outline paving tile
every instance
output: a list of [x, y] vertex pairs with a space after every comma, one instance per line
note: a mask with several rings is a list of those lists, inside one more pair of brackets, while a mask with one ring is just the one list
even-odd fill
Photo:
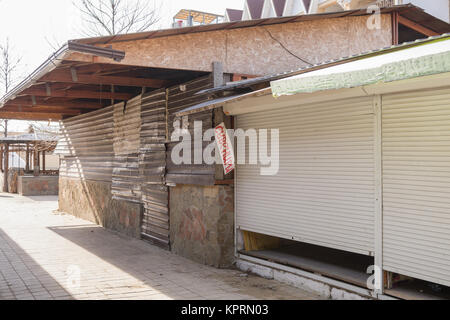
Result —
[[[57, 215], [52, 213], [58, 206], [56, 197], [43, 197], [44, 202], [12, 195], [12, 198], [0, 198], [0, 226], [0, 300], [53, 300], [170, 300], [174, 299], [189, 300], [223, 299], [232, 300], [281, 298], [288, 299], [317, 299], [318, 297], [289, 286], [253, 276], [251, 285], [243, 283], [239, 277], [240, 272], [216, 269], [198, 264], [160, 249], [144, 242], [123, 237], [98, 227], [89, 222], [67, 215]], [[255, 285], [262, 287], [270, 286], [275, 289], [268, 291], [255, 291]]]

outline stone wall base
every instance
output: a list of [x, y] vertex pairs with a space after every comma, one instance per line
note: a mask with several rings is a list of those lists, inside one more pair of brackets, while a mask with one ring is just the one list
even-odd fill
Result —
[[230, 186], [207, 186], [180, 185], [170, 188], [170, 228], [171, 248], [174, 253], [185, 257], [200, 263], [220, 268], [226, 268], [232, 266], [235, 260], [234, 255], [234, 187]]
[[59, 176], [18, 176], [18, 182], [17, 193], [23, 196], [39, 196], [58, 195], [59, 189]]
[[142, 210], [142, 204], [125, 201], [113, 200], [111, 192], [111, 183], [96, 181], [84, 181], [77, 179], [73, 179], [60, 177], [59, 182], [60, 186], [59, 191], [59, 210], [75, 216], [79, 218], [93, 222], [107, 229], [113, 230], [129, 236], [139, 239], [141, 234], [140, 225]]

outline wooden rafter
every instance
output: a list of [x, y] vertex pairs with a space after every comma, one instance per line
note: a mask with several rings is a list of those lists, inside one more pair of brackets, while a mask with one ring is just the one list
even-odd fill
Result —
[[4, 112], [0, 110], [0, 118], [5, 119], [26, 120], [41, 120], [45, 121], [50, 120], [62, 120], [63, 116], [62, 114], [58, 113], [46, 113], [24, 112]]
[[61, 108], [47, 107], [39, 107], [33, 106], [35, 107], [5, 107], [0, 109], [0, 112], [27, 112], [48, 113], [54, 113], [66, 115], [77, 115], [81, 114], [82, 110], [72, 109]]
[[61, 71], [57, 70], [41, 78], [40, 81], [45, 82], [63, 82], [67, 83], [88, 84], [95, 84], [112, 85], [121, 86], [140, 87], [159, 88], [163, 87], [169, 83], [165, 80], [155, 79], [151, 79], [131, 77], [113, 76], [103, 76], [93, 75], [77, 74], [75, 78], [70, 71]]
[[[47, 101], [45, 98], [35, 97], [34, 102], [31, 97], [20, 97], [13, 100], [7, 102], [4, 107], [12, 106], [25, 107], [57, 107], [61, 108], [90, 109], [98, 109], [104, 107], [104, 103], [98, 102], [75, 101], [69, 100]], [[104, 102], [108, 102], [106, 99]]]
[[427, 28], [420, 24], [412, 21], [400, 15], [398, 15], [398, 23], [399, 23], [411, 29], [430, 37], [432, 36], [436, 36], [440, 35], [439, 33]]
[[93, 91], [83, 90], [55, 90], [51, 89], [49, 93], [46, 89], [43, 89], [32, 88], [24, 91], [21, 95], [27, 95], [39, 97], [46, 97], [69, 98], [73, 98], [96, 99], [104, 99], [109, 100], [113, 99], [118, 100], [128, 100], [133, 98], [134, 94], [126, 93], [118, 93]]

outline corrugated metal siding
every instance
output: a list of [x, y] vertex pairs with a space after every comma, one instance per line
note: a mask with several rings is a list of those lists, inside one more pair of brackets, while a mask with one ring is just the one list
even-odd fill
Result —
[[383, 96], [383, 194], [384, 200], [383, 249], [384, 269], [393, 272], [449, 286], [450, 280], [450, 89], [413, 92]]
[[[182, 85], [169, 88], [168, 110], [169, 116], [168, 122], [169, 128], [169, 140], [174, 130], [173, 124], [176, 119], [180, 120], [189, 131], [194, 138], [194, 121], [202, 121], [202, 132], [209, 129], [213, 128], [213, 111], [211, 110], [191, 115], [181, 120], [173, 115], [177, 112], [210, 99], [206, 94], [195, 94], [199, 91], [213, 87], [213, 80], [211, 76], [200, 78]], [[213, 185], [215, 181], [215, 165], [194, 164], [194, 145], [192, 148], [192, 164], [174, 165], [171, 159], [171, 152], [173, 148], [178, 142], [168, 143], [167, 162], [167, 170], [166, 181], [170, 183], [208, 185]], [[212, 142], [204, 142], [202, 149]]]
[[277, 176], [260, 176], [260, 165], [238, 165], [236, 174], [237, 202], [237, 227], [245, 230], [372, 256], [374, 249], [374, 214], [375, 210], [374, 137], [375, 127], [372, 100], [367, 97], [330, 103], [287, 108], [279, 110], [237, 116], [237, 127], [244, 129], [269, 129], [274, 128], [280, 130], [280, 168]]
[[140, 134], [141, 124], [141, 96], [138, 96], [126, 102], [114, 105], [114, 137], [113, 141], [115, 157], [112, 178], [111, 192], [114, 199], [141, 203], [141, 182], [142, 178], [140, 174], [139, 167]]
[[62, 155], [61, 161], [60, 176], [64, 177], [90, 180], [111, 182], [114, 158], [113, 142], [114, 130], [113, 106], [106, 108], [83, 115], [71, 118], [60, 122], [61, 128], [61, 138], [54, 153]]
[[139, 159], [141, 120], [141, 96], [137, 96], [126, 103], [119, 103], [114, 106], [114, 167], [112, 177], [111, 193], [114, 199], [141, 203], [141, 182], [142, 178], [139, 172]]
[[141, 183], [142, 194], [141, 199], [144, 205], [144, 212], [142, 224], [142, 237], [147, 240], [168, 249], [170, 244], [169, 237], [170, 233], [168, 201], [168, 189], [165, 185], [166, 147], [165, 148], [166, 134], [166, 90], [159, 90], [142, 95], [141, 120], [139, 168], [140, 174], [142, 178]]
[[142, 178], [140, 174], [139, 165], [139, 154], [129, 154], [127, 155], [116, 155], [114, 159], [114, 165], [112, 177], [111, 194], [112, 192], [113, 199], [141, 203], [141, 182]]
[[141, 96], [137, 96], [126, 103], [121, 103], [114, 106], [114, 151], [116, 155], [125, 155], [139, 152], [140, 146], [141, 111]]

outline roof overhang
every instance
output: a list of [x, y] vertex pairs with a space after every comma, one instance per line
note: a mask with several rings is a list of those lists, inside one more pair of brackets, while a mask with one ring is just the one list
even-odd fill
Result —
[[249, 93], [229, 101], [222, 105], [224, 113], [230, 116], [237, 116], [239, 115], [285, 108], [296, 106], [300, 107], [304, 105], [368, 96], [404, 92], [410, 92], [420, 90], [434, 89], [450, 87], [450, 72], [447, 72], [439, 74], [408, 79], [386, 83], [380, 83], [352, 88], [346, 88], [323, 91], [319, 91], [311, 93], [300, 93], [293, 95], [282, 96], [277, 98], [273, 97], [272, 92], [270, 88]]
[[[349, 17], [366, 16], [374, 14], [366, 9], [357, 9], [344, 11], [327, 13], [300, 15], [261, 19], [247, 20], [196, 26], [192, 27], [177, 28], [119, 35], [89, 38], [74, 40], [80, 43], [95, 45], [110, 44], [121, 42], [135, 41], [188, 34], [227, 30], [256, 27], [262, 27], [271, 25], [328, 19]], [[406, 19], [438, 34], [449, 32], [449, 24], [427, 13], [422, 9], [411, 4], [402, 5], [380, 8], [380, 14], [386, 14], [397, 13]]]
[[300, 93], [310, 93], [319, 91], [334, 90], [367, 86], [374, 84], [385, 84], [394, 82], [450, 72], [450, 38], [445, 38], [437, 39], [430, 43], [395, 52], [387, 53], [372, 57], [358, 60], [351, 62], [282, 79], [271, 82], [272, 94], [277, 97], [285, 95], [290, 95]]
[[6, 94], [0, 101], [0, 109], [9, 100], [15, 98], [19, 92], [31, 86], [39, 80], [43, 76], [59, 67], [63, 61], [69, 58], [74, 53], [78, 53], [108, 58], [113, 60], [119, 62], [125, 58], [125, 52], [107, 48], [102, 48], [90, 45], [69, 41], [57, 51], [51, 55], [48, 59], [11, 91]]
[[450, 87], [450, 35], [419, 41], [412, 46], [398, 46], [388, 49], [378, 51], [376, 55], [370, 53], [354, 59], [342, 59], [341, 63], [331, 62], [318, 67], [311, 67], [293, 76], [285, 77], [272, 82], [272, 86], [264, 89], [242, 94], [219, 98], [200, 104], [178, 112], [176, 116], [184, 116], [210, 109], [222, 107], [226, 115], [236, 115], [280, 108], [294, 105], [298, 105], [380, 94], [444, 87]]
[[[147, 89], [158, 89], [186, 81], [207, 74], [205, 72], [186, 70], [166, 69], [132, 65], [127, 65], [119, 61], [125, 57], [125, 52], [106, 47], [111, 43], [166, 37], [182, 34], [208, 32], [219, 30], [227, 30], [313, 20], [365, 15], [370, 14], [365, 10], [352, 10], [343, 12], [264, 19], [218, 24], [187, 28], [163, 30], [107, 37], [85, 39], [70, 41], [56, 52], [20, 84], [0, 100], [0, 118], [9, 119], [38, 120], [58, 120], [96, 110], [123, 101], [127, 101]], [[448, 24], [429, 15], [419, 8], [411, 5], [382, 8], [381, 13], [386, 14], [395, 12], [436, 32], [450, 29]], [[224, 101], [216, 101], [214, 107], [220, 106]], [[201, 108], [209, 108], [205, 105]], [[310, 70], [300, 72], [310, 72]]]
[[[54, 121], [96, 110], [119, 102], [126, 101], [140, 94], [144, 90], [158, 89], [181, 81], [188, 80], [206, 74], [202, 72], [151, 68], [121, 64], [126, 52], [70, 41], [53, 54], [31, 74], [0, 100], [0, 119], [6, 119]], [[110, 63], [105, 63], [105, 59], [110, 60]]]

